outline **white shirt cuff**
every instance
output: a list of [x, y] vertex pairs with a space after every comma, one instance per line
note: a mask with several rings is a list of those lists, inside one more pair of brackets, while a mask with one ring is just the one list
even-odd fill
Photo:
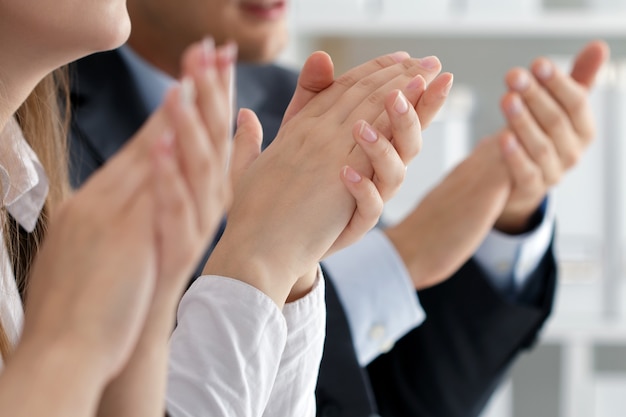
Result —
[[172, 417], [193, 417], [202, 415], [221, 416], [261, 416], [271, 393], [287, 338], [287, 327], [282, 312], [272, 300], [256, 288], [237, 280], [215, 276], [199, 277], [182, 298], [177, 315], [178, 322], [170, 340], [170, 354], [167, 393], [167, 410]]
[[285, 305], [283, 311], [286, 320], [288, 331], [287, 340], [271, 395], [262, 417], [286, 416], [314, 417], [316, 412], [315, 391], [324, 344], [326, 324], [325, 295], [325, 285], [321, 269], [318, 269], [318, 278], [312, 290], [304, 297], [296, 301]]
[[380, 354], [389, 351], [398, 340], [408, 332], [421, 324], [426, 317], [409, 274], [402, 260], [392, 244], [381, 230], [375, 228], [357, 243], [329, 257], [324, 264], [335, 286], [347, 316], [359, 362], [362, 366], [366, 366]]
[[546, 210], [540, 225], [532, 231], [518, 235], [510, 235], [494, 230], [490, 232], [474, 255], [474, 259], [483, 268], [494, 287], [506, 294], [517, 294], [525, 285], [531, 274], [538, 266], [549, 247], [554, 228], [555, 214], [553, 199], [548, 198]]

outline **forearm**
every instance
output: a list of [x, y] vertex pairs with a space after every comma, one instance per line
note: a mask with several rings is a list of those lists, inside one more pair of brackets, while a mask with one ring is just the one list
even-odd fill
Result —
[[160, 417], [164, 415], [165, 406], [163, 399], [165, 395], [167, 375], [167, 366], [169, 351], [168, 344], [169, 338], [174, 327], [174, 312], [179, 298], [177, 293], [154, 301], [138, 343], [132, 355], [122, 373], [109, 383], [104, 392], [98, 410], [98, 417]]
[[387, 235], [394, 245], [408, 268], [417, 289], [426, 288], [448, 277], [472, 255], [499, 216], [509, 196], [511, 184], [510, 178], [496, 142], [491, 140], [478, 146], [470, 156], [460, 164], [434, 189], [429, 193], [415, 210], [401, 223], [386, 230]]
[[19, 417], [45, 416], [52, 417], [83, 417], [95, 414], [98, 401], [108, 376], [106, 359], [69, 341], [58, 340], [52, 343], [31, 342], [21, 343], [6, 365], [0, 376], [0, 408], [3, 414]]

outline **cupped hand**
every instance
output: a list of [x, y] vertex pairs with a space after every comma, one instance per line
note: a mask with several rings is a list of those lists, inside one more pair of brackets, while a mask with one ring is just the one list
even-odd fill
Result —
[[552, 62], [545, 58], [538, 58], [532, 64], [529, 72], [519, 67], [507, 72], [506, 79], [509, 90], [502, 99], [502, 108], [508, 122], [508, 132], [501, 134], [501, 146], [513, 183], [511, 194], [503, 211], [496, 223], [496, 228], [502, 231], [512, 233], [524, 232], [529, 225], [529, 221], [550, 188], [559, 182], [563, 175], [577, 163], [595, 136], [595, 124], [589, 101], [589, 91], [600, 68], [607, 61], [609, 53], [608, 47], [604, 42], [594, 41], [585, 46], [576, 58], [570, 75], [565, 74]]
[[[251, 165], [242, 175], [236, 187], [234, 200], [225, 232], [207, 265], [204, 272], [232, 276], [259, 276], [261, 282], [252, 283], [270, 293], [280, 294], [274, 299], [283, 303], [293, 281], [280, 284], [271, 276], [298, 277], [310, 271], [350, 222], [355, 212], [356, 201], [337, 176], [346, 165], [363, 178], [374, 179], [374, 168], [368, 156], [352, 139], [354, 126], [364, 121], [371, 126], [385, 109], [385, 100], [389, 99], [393, 104], [400, 96], [390, 97], [391, 92], [404, 88], [424, 71], [419, 60], [407, 59], [374, 71], [357, 81], [354, 75], [360, 68], [339, 78], [337, 82], [320, 92], [283, 124], [276, 139]], [[238, 253], [247, 253], [245, 265], [236, 256], [228, 258], [237, 248]], [[408, 108], [413, 108], [415, 104], [407, 101]]]

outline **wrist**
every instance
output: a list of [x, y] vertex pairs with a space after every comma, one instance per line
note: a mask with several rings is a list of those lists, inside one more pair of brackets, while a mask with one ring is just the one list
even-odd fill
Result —
[[21, 395], [20, 380], [26, 385], [26, 393], [39, 392], [54, 400], [54, 406], [51, 410], [49, 403], [45, 410], [38, 410], [39, 407], [46, 407], [45, 402], [40, 405], [36, 402], [30, 408], [34, 414], [65, 415], [94, 415], [99, 399], [106, 385], [112, 377], [109, 361], [101, 355], [92, 353], [78, 340], [65, 337], [61, 337], [51, 340], [44, 340], [33, 338], [22, 341], [7, 363], [4, 373], [9, 381], [19, 381], [13, 386], [16, 395]]
[[203, 270], [203, 275], [216, 275], [236, 279], [254, 287], [268, 296], [281, 308], [284, 304], [293, 286], [297, 279], [298, 275], [290, 272], [283, 262], [272, 260], [257, 251], [237, 245], [230, 245], [227, 236], [223, 236], [209, 258]]
[[298, 279], [292, 288], [290, 293], [286, 300], [287, 303], [293, 302], [298, 300], [306, 296], [313, 288], [316, 282], [317, 278], [318, 267], [316, 267]]
[[517, 235], [529, 232], [536, 228], [543, 221], [544, 211], [542, 208], [542, 201], [538, 201], [524, 207], [515, 207], [511, 209], [505, 208], [500, 216], [494, 225], [495, 229], [503, 233], [511, 235]]

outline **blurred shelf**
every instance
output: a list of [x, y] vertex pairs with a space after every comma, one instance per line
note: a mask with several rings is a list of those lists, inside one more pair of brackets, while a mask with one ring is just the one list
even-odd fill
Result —
[[409, 20], [405, 17], [394, 17], [382, 15], [374, 16], [363, 15], [358, 13], [350, 15], [330, 15], [318, 16], [310, 14], [305, 18], [296, 13], [293, 29], [296, 36], [325, 37], [409, 37], [413, 36], [428, 37], [500, 37], [523, 38], [551, 38], [626, 37], [626, 12], [611, 15], [577, 12], [569, 13], [559, 12], [557, 13], [546, 13], [531, 17], [503, 17], [499, 18], [464, 16], [435, 17], [431, 19], [415, 19]]

